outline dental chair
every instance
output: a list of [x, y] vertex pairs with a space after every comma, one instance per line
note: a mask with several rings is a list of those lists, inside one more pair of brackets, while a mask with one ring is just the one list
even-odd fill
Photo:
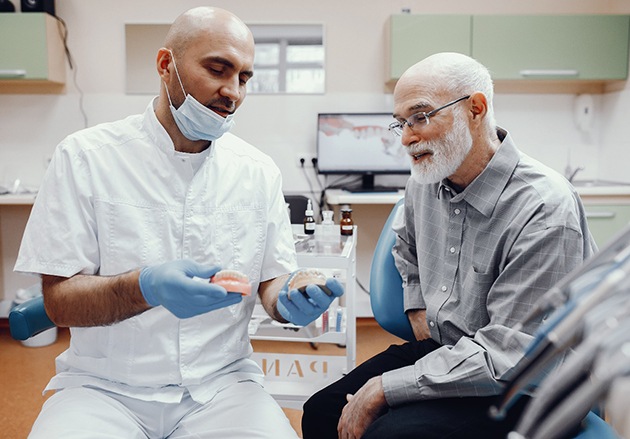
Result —
[[[392, 334], [404, 340], [409, 341], [415, 340], [411, 326], [404, 311], [402, 279], [395, 265], [391, 251], [395, 243], [395, 236], [392, 226], [398, 210], [403, 208], [404, 199], [401, 199], [393, 208], [384, 226], [376, 245], [371, 266], [370, 283], [370, 296], [371, 306], [375, 319], [379, 325]], [[582, 422], [581, 430], [574, 439], [619, 439], [613, 428], [593, 412], [590, 412]]]
[[285, 202], [289, 205], [290, 212], [291, 224], [301, 224], [303, 221], [309, 198], [303, 195], [284, 195]]
[[43, 296], [39, 295], [16, 306], [10, 311], [9, 318], [10, 333], [14, 339], [22, 341], [26, 340], [46, 330], [55, 327], [54, 323], [50, 320], [45, 310], [44, 305]]

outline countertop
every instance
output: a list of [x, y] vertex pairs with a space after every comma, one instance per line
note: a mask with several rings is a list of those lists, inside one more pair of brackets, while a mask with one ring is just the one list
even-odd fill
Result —
[[[389, 193], [372, 193], [368, 192], [364, 193], [354, 193], [338, 189], [327, 190], [327, 200], [329, 204], [395, 204], [398, 200], [404, 196], [404, 191]], [[583, 182], [577, 181], [574, 186], [580, 196], [589, 197], [630, 197], [630, 183], [611, 184], [601, 181], [589, 181]]]
[[581, 197], [621, 197], [630, 196], [630, 183], [612, 181], [595, 179], [596, 180], [577, 180], [573, 182], [574, 186]]
[[[394, 204], [404, 195], [403, 191], [396, 193], [370, 193], [354, 194], [340, 190], [329, 190], [328, 195], [332, 204], [342, 204], [346, 203], [351, 204]], [[603, 182], [599, 181], [594, 183], [588, 182], [576, 182], [575, 185], [577, 191], [580, 196], [616, 196], [630, 196], [630, 183], [622, 184], [616, 184], [612, 183], [608, 185]], [[30, 193], [28, 194], [8, 194], [0, 195], [0, 205], [33, 205], [37, 193]]]
[[630, 185], [625, 185], [621, 186], [576, 186], [577, 191], [580, 196], [630, 196]]
[[34, 202], [37, 193], [30, 193], [28, 194], [6, 194], [0, 195], [0, 205], [32, 205]]

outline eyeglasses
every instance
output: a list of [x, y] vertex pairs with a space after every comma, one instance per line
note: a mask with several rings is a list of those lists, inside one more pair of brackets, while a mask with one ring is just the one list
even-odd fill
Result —
[[389, 130], [393, 132], [396, 136], [401, 136], [405, 125], [409, 126], [411, 129], [416, 124], [420, 124], [425, 123], [425, 125], [429, 125], [429, 119], [436, 114], [441, 110], [453, 105], [461, 101], [468, 99], [471, 96], [469, 95], [459, 98], [429, 112], [422, 112], [416, 113], [412, 115], [407, 119], [401, 119], [394, 122], [389, 125]]

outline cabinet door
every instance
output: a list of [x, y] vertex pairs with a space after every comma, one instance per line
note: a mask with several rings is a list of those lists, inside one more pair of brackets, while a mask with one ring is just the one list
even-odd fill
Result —
[[625, 15], [575, 15], [545, 16], [482, 16], [473, 16], [472, 49], [472, 56], [490, 69], [494, 79], [547, 79], [612, 80], [626, 80], [628, 65], [628, 46], [630, 23], [630, 17]]
[[614, 205], [592, 204], [584, 203], [589, 229], [600, 249], [605, 245], [617, 234], [630, 223], [630, 205]]
[[459, 52], [467, 55], [471, 55], [471, 15], [423, 15], [401, 14], [390, 16], [390, 68], [388, 74], [390, 80], [396, 80], [412, 65], [430, 55], [440, 52]]
[[0, 14], [0, 80], [33, 80], [57, 82], [63, 83], [65, 79], [64, 56], [63, 46], [57, 21], [49, 15], [44, 13], [18, 13], [13, 14]]

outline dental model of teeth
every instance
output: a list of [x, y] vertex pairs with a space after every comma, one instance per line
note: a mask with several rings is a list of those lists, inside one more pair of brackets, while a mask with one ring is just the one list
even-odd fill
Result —
[[306, 286], [314, 284], [318, 286], [328, 295], [332, 295], [332, 292], [326, 287], [326, 278], [324, 274], [318, 270], [312, 269], [305, 269], [294, 272], [289, 281], [289, 300], [290, 298], [290, 294], [292, 290], [296, 289], [303, 294], [306, 294]]
[[246, 275], [236, 270], [221, 270], [214, 275], [209, 281], [223, 287], [229, 292], [239, 293], [246, 296], [251, 296], [251, 286]]

